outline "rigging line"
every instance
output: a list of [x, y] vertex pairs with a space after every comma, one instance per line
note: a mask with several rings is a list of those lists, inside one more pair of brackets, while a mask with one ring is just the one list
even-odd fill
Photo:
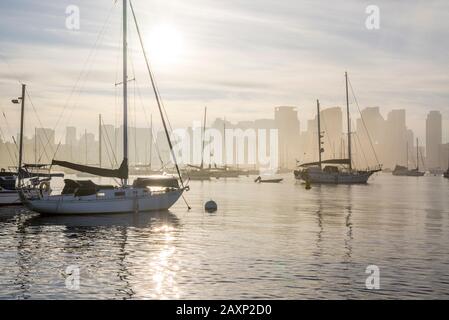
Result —
[[[11, 133], [13, 132], [12, 131], [7, 118], [6, 115], [6, 113], [2, 110], [4, 109], [0, 109], [5, 120], [7, 132], [8, 136], [14, 137], [13, 136], [15, 135]], [[16, 147], [14, 152], [16, 153], [18, 152], [18, 148], [16, 143], [15, 146]]]
[[133, 16], [137, 32], [139, 38], [146, 64], [149, 74], [155, 95], [158, 105], [162, 121], [166, 135], [167, 141], [168, 142], [173, 159], [182, 187], [184, 187], [184, 183], [182, 177], [178, 164], [176, 160], [176, 156], [174, 152], [172, 142], [171, 142], [169, 133], [167, 129], [167, 124], [165, 120], [161, 104], [161, 100], [156, 87], [154, 78], [150, 68], [149, 62], [147, 58], [145, 49], [136, 17], [132, 3], [133, 1], [129, 0], [130, 6]]
[[147, 125], [151, 130], [151, 142], [156, 148], [156, 152], [162, 167], [164, 167], [165, 166], [163, 161], [161, 155], [159, 147], [156, 142], [154, 138], [154, 127], [153, 129], [149, 123], [148, 118], [148, 116], [146, 110], [146, 108], [144, 107], [142, 95], [140, 89], [139, 83], [138, 82], [136, 78], [136, 83], [137, 91], [141, 105], [141, 107], [143, 111], [145, 116], [145, 120]]
[[350, 79], [348, 79], [349, 85], [351, 89], [352, 94], [361, 118], [362, 122], [363, 125], [366, 132], [372, 149], [378, 166], [380, 166], [380, 163], [371, 138], [370, 134], [368, 130], [363, 116], [360, 109], [358, 101], [351, 83]]
[[[66, 101], [54, 128], [55, 132], [60, 122], [74, 94], [78, 89], [78, 97], [79, 97], [84, 87], [87, 77], [90, 73], [90, 69], [87, 73], [86, 70], [87, 68], [92, 56], [97, 49], [100, 40], [103, 36], [112, 13], [116, 2], [113, 2], [109, 10], [106, 18], [98, 33], [94, 44], [90, 50], [88, 55], [79, 74], [75, 83], [70, 92], [69, 96]], [[75, 102], [72, 108], [69, 117], [70, 118], [76, 106]], [[78, 86], [81, 80], [83, 82], [83, 86]], [[62, 142], [62, 134], [60, 140]], [[82, 79], [84, 75], [84, 81]]]
[[335, 159], [335, 147], [331, 138], [330, 137], [326, 122], [326, 120], [324, 116], [321, 116], [322, 121], [323, 120], [325, 132], [325, 137], [326, 135], [329, 144], [332, 150], [333, 156]]
[[6, 149], [7, 149], [10, 159], [11, 163], [14, 163], [18, 161], [17, 156], [18, 155], [14, 154], [15, 155], [14, 159], [13, 157], [9, 147], [9, 143], [5, 140], [4, 136], [3, 131], [0, 126], [0, 137], [3, 142], [4, 140], [3, 146], [4, 144]]
[[[118, 164], [117, 160], [116, 155], [113, 149], [112, 144], [109, 137], [108, 130], [104, 130], [104, 131], [106, 135], [107, 140], [113, 156], [114, 158], [114, 162], [112, 162], [112, 160], [109, 156], [109, 152], [108, 148], [106, 148], [110, 162], [112, 166], [117, 166]], [[105, 125], [103, 119], [102, 120], [103, 128]], [[115, 132], [115, 127], [114, 130]]]
[[424, 169], [426, 168], [426, 163], [425, 165], [424, 159], [422, 154], [421, 149], [418, 148], [422, 164]]
[[365, 161], [366, 166], [369, 166], [369, 163], [366, 156], [365, 151], [364, 153], [362, 142], [361, 144], [360, 138], [358, 134], [354, 134], [356, 137], [360, 147], [360, 149], [362, 153], [363, 157]]
[[[37, 119], [39, 123], [39, 124], [43, 130], [45, 138], [46, 138], [47, 144], [48, 145], [50, 146], [52, 153], [53, 151], [53, 147], [50, 143], [50, 140], [47, 134], [46, 130], [44, 130], [44, 127], [37, 112], [36, 108], [31, 98], [31, 96], [29, 93], [28, 88], [26, 88], [26, 93], [28, 100], [30, 103], [32, 107]], [[45, 150], [45, 145], [44, 148]]]
[[40, 163], [42, 159], [42, 158], [44, 155], [49, 159], [51, 160], [53, 158], [50, 158], [45, 147], [41, 137], [39, 135], [40, 146], [42, 146], [42, 150], [43, 150], [40, 154], [39, 158], [38, 159], [38, 163]]

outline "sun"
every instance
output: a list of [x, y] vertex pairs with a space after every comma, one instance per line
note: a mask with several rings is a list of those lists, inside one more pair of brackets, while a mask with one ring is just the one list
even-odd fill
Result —
[[177, 63], [180, 59], [183, 53], [184, 49], [184, 43], [183, 38], [180, 32], [172, 25], [167, 24], [163, 24], [154, 27], [150, 32], [149, 37], [149, 48], [148, 52], [151, 60], [156, 64], [161, 65], [171, 65]]

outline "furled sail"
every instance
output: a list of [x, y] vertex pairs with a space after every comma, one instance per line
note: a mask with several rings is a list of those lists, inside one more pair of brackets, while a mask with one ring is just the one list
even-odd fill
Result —
[[[328, 160], [325, 160], [320, 163], [325, 164], [335, 164], [344, 165], [348, 165], [352, 162], [351, 161], [350, 159], [332, 159]], [[319, 162], [310, 162], [312, 163], [307, 163], [301, 164], [298, 166], [303, 167], [310, 166], [319, 165]]]
[[72, 163], [71, 162], [54, 160], [52, 161], [52, 165], [56, 165], [71, 169], [78, 171], [87, 173], [92, 174], [97, 176], [124, 179], [128, 179], [128, 162], [125, 158], [118, 169], [108, 169], [89, 166]]

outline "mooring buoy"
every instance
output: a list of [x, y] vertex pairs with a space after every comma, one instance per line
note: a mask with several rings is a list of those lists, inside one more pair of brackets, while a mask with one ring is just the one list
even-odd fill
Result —
[[215, 201], [211, 200], [206, 202], [204, 207], [205, 209], [205, 211], [209, 212], [213, 212], [217, 211], [217, 203]]
[[310, 190], [311, 189], [311, 185], [310, 181], [307, 180], [305, 184], [305, 188], [306, 190]]

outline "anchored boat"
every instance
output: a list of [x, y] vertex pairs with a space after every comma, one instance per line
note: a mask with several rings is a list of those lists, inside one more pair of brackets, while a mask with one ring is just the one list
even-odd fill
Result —
[[304, 181], [308, 183], [339, 184], [362, 184], [367, 183], [368, 179], [375, 173], [381, 171], [381, 165], [374, 169], [358, 170], [353, 169], [352, 164], [351, 131], [351, 126], [349, 106], [348, 85], [348, 76], [345, 72], [346, 94], [347, 117], [348, 129], [348, 159], [338, 159], [322, 160], [323, 147], [320, 114], [320, 104], [318, 99], [317, 102], [318, 146], [319, 158], [318, 162], [300, 164], [298, 170], [293, 171], [296, 179]]
[[407, 166], [403, 166], [397, 165], [396, 166], [392, 173], [395, 176], [405, 176], [420, 177], [425, 175], [425, 172], [420, 171], [419, 166], [419, 141], [420, 140], [416, 139], [417, 146], [416, 155], [416, 168], [412, 169], [409, 169], [408, 166], [409, 161], [408, 160], [408, 143], [407, 146]]
[[[34, 192], [31, 186], [22, 188], [20, 192], [21, 201], [31, 210], [44, 214], [83, 214], [114, 213], [165, 210], [170, 208], [182, 195], [188, 188], [183, 182], [176, 159], [166, 122], [160, 96], [156, 86], [154, 78], [150, 68], [132, 3], [127, 0], [123, 0], [123, 129], [123, 159], [118, 169], [107, 169], [77, 164], [64, 161], [53, 160], [52, 164], [100, 177], [107, 177], [120, 179], [121, 183], [117, 186], [111, 185], [98, 185], [89, 180], [65, 180], [65, 185], [61, 194], [55, 195]], [[141, 47], [159, 110], [166, 136], [179, 178], [179, 182], [174, 176], [166, 175], [136, 179], [133, 184], [128, 184], [128, 131], [127, 114], [128, 110], [127, 87], [128, 78], [127, 71], [127, 12], [128, 2], [131, 9]]]
[[283, 181], [283, 178], [277, 178], [265, 179], [260, 176], [259, 176], [253, 181], [256, 183], [279, 183]]

